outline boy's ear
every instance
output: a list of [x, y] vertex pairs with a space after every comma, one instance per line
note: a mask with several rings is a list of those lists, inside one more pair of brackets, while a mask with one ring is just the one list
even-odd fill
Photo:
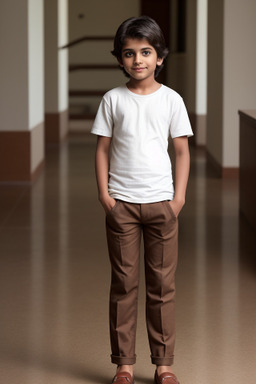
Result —
[[118, 63], [122, 68], [123, 66], [122, 59], [118, 57], [117, 59]]
[[157, 60], [157, 64], [158, 66], [162, 65], [162, 64], [164, 60], [163, 58], [159, 58], [158, 56]]

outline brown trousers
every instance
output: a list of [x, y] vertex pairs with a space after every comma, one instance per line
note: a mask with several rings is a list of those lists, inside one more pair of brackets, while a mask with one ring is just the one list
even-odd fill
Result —
[[117, 365], [132, 364], [136, 362], [135, 347], [139, 275], [139, 265], [141, 236], [143, 232], [144, 246], [146, 293], [146, 320], [152, 363], [158, 365], [171, 365], [173, 361], [175, 338], [175, 273], [177, 262], [178, 221], [174, 214], [168, 201], [148, 204], [135, 204], [118, 201], [112, 210], [107, 214], [106, 221], [107, 240], [111, 265], [110, 315], [110, 334], [112, 354], [111, 361]]

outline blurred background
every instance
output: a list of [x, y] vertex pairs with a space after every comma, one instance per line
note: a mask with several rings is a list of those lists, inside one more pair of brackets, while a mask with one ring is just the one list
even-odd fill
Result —
[[[109, 360], [108, 313], [108, 296], [110, 272], [105, 239], [104, 213], [98, 201], [94, 171], [95, 137], [89, 134], [101, 97], [106, 91], [127, 81], [111, 53], [115, 32], [121, 22], [130, 17], [145, 14], [154, 18], [162, 28], [170, 53], [158, 80], [180, 93], [185, 102], [194, 133], [190, 140], [191, 170], [185, 206], [179, 218], [180, 226], [179, 266], [177, 272], [177, 343], [174, 369], [181, 383], [200, 384], [226, 384], [255, 383], [256, 325], [256, 239], [256, 205], [255, 201], [256, 179], [256, 54], [255, 46], [256, 28], [256, 0], [24, 0], [0, 0], [0, 381], [16, 384], [110, 383], [115, 370]], [[144, 281], [142, 256], [137, 345], [136, 383], [153, 383], [154, 368], [150, 364], [144, 314]]]
[[[218, 174], [237, 174], [239, 166], [239, 110], [253, 110], [255, 106], [256, 81], [255, 70], [256, 53], [253, 48], [256, 29], [254, 21], [255, 4], [254, 0], [238, 1], [220, 0], [216, 1], [198, 0], [129, 0], [102, 0], [44, 1], [36, 0], [8, 1], [2, 0], [0, 7], [1, 38], [0, 45], [1, 52], [0, 123], [1, 150], [0, 155], [0, 181], [29, 181], [41, 166], [45, 158], [44, 143], [59, 142], [70, 132], [89, 131], [102, 94], [109, 89], [125, 82], [122, 72], [118, 70], [115, 59], [110, 53], [115, 32], [120, 23], [128, 17], [146, 14], [155, 18], [162, 28], [170, 51], [164, 71], [159, 80], [179, 92], [185, 101], [195, 133], [194, 144], [205, 148], [208, 162], [215, 167]], [[23, 160], [23, 145], [27, 145], [27, 157]], [[17, 134], [23, 144], [13, 145]], [[29, 145], [26, 138], [34, 137]], [[15, 146], [15, 160], [12, 155]]]

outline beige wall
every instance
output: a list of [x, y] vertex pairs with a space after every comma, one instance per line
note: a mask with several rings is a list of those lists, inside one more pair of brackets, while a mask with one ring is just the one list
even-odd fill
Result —
[[208, 0], [197, 0], [197, 6], [196, 29], [196, 100], [195, 104], [196, 118], [196, 144], [198, 145], [205, 146], [206, 145], [207, 113], [207, 10]]
[[224, 37], [223, 90], [223, 167], [239, 167], [239, 126], [238, 109], [255, 109], [256, 101], [256, 51], [255, 47], [256, 29], [256, 24], [255, 20], [256, 14], [256, 0], [225, 0], [224, 13], [225, 17], [224, 24]]
[[[63, 50], [59, 49], [58, 52], [58, 107], [59, 111], [64, 111], [68, 109], [68, 50]], [[68, 0], [58, 0], [58, 48], [68, 43]]]
[[28, 50], [28, 59], [29, 81], [29, 124], [30, 130], [42, 122], [44, 119], [44, 65], [43, 36], [44, 32], [43, 19], [43, 0], [28, 0], [28, 39], [29, 43]]
[[58, 2], [55, 0], [45, 0], [44, 5], [44, 14], [45, 24], [45, 36], [44, 40], [45, 50], [45, 112], [56, 112], [59, 110], [58, 105], [58, 56], [57, 52], [58, 44], [58, 25], [57, 21], [58, 9]]
[[207, 111], [207, 10], [208, 0], [197, 0], [197, 6], [196, 29], [196, 45], [195, 49], [196, 53], [196, 113], [200, 115], [206, 115]]
[[207, 148], [210, 154], [219, 165], [224, 168], [235, 168], [239, 166], [239, 126], [238, 109], [251, 109], [255, 108], [256, 92], [256, 78], [255, 74], [256, 62], [255, 38], [256, 34], [256, 25], [255, 21], [256, 9], [256, 0], [209, 0], [208, 19], [209, 26], [208, 30], [209, 34], [208, 41], [208, 107]]
[[[80, 0], [71, 0], [69, 3], [69, 27], [70, 25], [69, 34], [70, 40], [76, 39], [86, 35], [113, 35], [120, 23], [129, 17], [136, 16], [139, 14], [139, 0], [107, 0], [109, 1], [101, 0], [88, 1]], [[78, 18], [79, 14], [83, 14], [85, 18]]]
[[29, 84], [29, 129], [31, 130], [30, 157], [30, 170], [32, 174], [42, 162], [44, 158], [44, 77], [44, 49], [43, 45], [44, 37], [44, 30], [43, 19], [44, 15], [43, 8], [43, 0], [28, 0], [28, 39], [29, 43], [28, 50], [28, 62]]
[[20, 0], [19, 2], [12, 0], [0, 1], [0, 47], [1, 57], [0, 86], [0, 131], [21, 131], [28, 130], [29, 125], [28, 108], [29, 110], [28, 101], [28, 42], [27, 35], [28, 7], [27, 0]]
[[13, 0], [1, 0], [0, 5], [0, 44], [1, 60], [0, 83], [0, 138], [2, 149], [0, 156], [1, 170], [0, 181], [31, 181], [42, 165], [44, 158], [44, 93], [43, 46], [43, 0], [22, 0], [18, 2]]
[[45, 0], [45, 80], [45, 111], [48, 113], [54, 113], [66, 110], [68, 107], [68, 50], [64, 49], [64, 51], [58, 48], [68, 43], [68, 0]]

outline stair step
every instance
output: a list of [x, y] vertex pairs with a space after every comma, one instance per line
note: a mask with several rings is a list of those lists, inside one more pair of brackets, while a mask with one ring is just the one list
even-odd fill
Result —
[[69, 71], [86, 70], [108, 70], [119, 69], [119, 66], [116, 64], [73, 64], [69, 65]]
[[75, 96], [79, 97], [88, 96], [102, 96], [108, 91], [106, 90], [69, 90], [69, 96]]

